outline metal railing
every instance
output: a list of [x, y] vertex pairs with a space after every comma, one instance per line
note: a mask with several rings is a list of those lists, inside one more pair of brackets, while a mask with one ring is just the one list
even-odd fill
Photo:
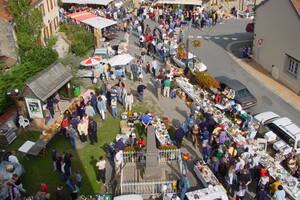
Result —
[[[159, 150], [158, 157], [159, 162], [162, 163], [172, 161], [179, 161], [181, 158], [181, 153], [180, 149], [170, 149], [166, 150]], [[145, 151], [131, 151], [127, 152], [123, 152], [123, 159], [124, 163], [145, 163], [146, 158], [146, 154]]]
[[165, 181], [153, 182], [149, 182], [129, 183], [122, 183], [121, 186], [121, 194], [135, 194], [152, 195], [166, 193], [172, 193], [176, 192], [175, 189], [175, 187], [173, 187], [173, 184], [176, 184], [176, 180], [172, 181]]
[[131, 151], [127, 152], [123, 152], [123, 159], [124, 163], [144, 163], [146, 158], [145, 152], [143, 151]]
[[166, 150], [159, 150], [159, 158], [158, 158], [160, 163], [172, 161], [177, 161], [181, 159], [181, 153], [180, 149], [170, 149]]

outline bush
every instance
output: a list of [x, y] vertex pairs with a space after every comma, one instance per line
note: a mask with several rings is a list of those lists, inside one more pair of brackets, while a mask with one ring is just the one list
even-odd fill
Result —
[[67, 36], [69, 41], [71, 41], [71, 45], [70, 48], [71, 52], [78, 56], [83, 56], [92, 48], [94, 43], [93, 39], [93, 35], [92, 33], [87, 31], [82, 27], [80, 25], [76, 25], [62, 24], [60, 27], [60, 31], [65, 32]]
[[71, 38], [72, 38], [71, 41], [72, 42], [71, 47], [71, 52], [78, 56], [84, 56], [93, 46], [93, 37], [91, 33], [87, 32], [77, 32], [79, 33], [75, 33]]
[[[58, 58], [58, 53], [49, 46], [44, 47], [40, 46], [37, 47], [33, 49], [31, 49], [23, 59], [23, 62], [30, 62], [36, 66], [42, 67], [43, 68], [55, 62]], [[39, 70], [40, 72], [40, 69]]]

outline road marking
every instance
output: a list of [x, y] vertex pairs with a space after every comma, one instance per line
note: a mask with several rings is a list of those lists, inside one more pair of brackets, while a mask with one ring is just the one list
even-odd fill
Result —
[[228, 40], [230, 38], [226, 37], [223, 37], [224, 40]]
[[190, 35], [189, 34], [188, 38], [194, 38], [194, 36]]
[[220, 37], [214, 37], [214, 39], [220, 39]]
[[204, 36], [205, 39], [209, 40], [211, 38], [208, 36]]
[[230, 38], [233, 40], [239, 40], [236, 38]]
[[196, 37], [200, 39], [203, 37], [199, 35]]

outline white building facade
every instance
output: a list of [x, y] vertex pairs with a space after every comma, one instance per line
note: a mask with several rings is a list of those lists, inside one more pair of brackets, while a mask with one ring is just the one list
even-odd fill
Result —
[[300, 95], [300, 12], [299, 5], [294, 4], [299, 0], [266, 0], [257, 6], [256, 12], [255, 23], [253, 47], [253, 57], [264, 69], [271, 73], [274, 78], [281, 82], [295, 92]]

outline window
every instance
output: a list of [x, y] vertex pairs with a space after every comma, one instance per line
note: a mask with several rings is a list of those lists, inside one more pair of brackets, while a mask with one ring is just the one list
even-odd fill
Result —
[[48, 12], [50, 11], [49, 6], [49, 2], [50, 1], [46, 0], [47, 4]]
[[295, 76], [297, 76], [299, 69], [300, 65], [300, 61], [297, 60], [289, 56], [288, 57], [288, 66], [287, 71], [291, 74]]
[[50, 32], [49, 31], [50, 35], [48, 36], [52, 36], [53, 31], [52, 33], [52, 27], [53, 21], [49, 24]]
[[50, 5], [52, 11], [53, 8], [53, 2], [54, 1], [50, 0]]
[[49, 37], [48, 27], [45, 27], [44, 30], [44, 41], [46, 41]]
[[294, 147], [295, 143], [295, 140], [284, 131], [276, 125], [272, 123], [268, 124], [267, 123], [267, 127], [274, 133], [282, 140], [286, 143], [292, 147]]
[[45, 16], [45, 12], [44, 5], [43, 2], [39, 7], [39, 9], [43, 16]]

